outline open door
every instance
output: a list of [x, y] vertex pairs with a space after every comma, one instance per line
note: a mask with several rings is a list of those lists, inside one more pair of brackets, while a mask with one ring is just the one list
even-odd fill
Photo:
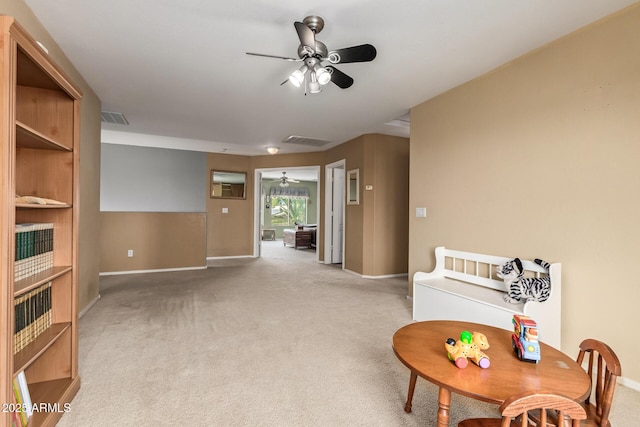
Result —
[[264, 221], [264, 195], [262, 189], [262, 172], [258, 170], [255, 171], [254, 194], [254, 203], [257, 208], [255, 211], [254, 230], [254, 257], [261, 257], [262, 243], [261, 232]]
[[344, 201], [345, 177], [345, 173], [344, 169], [338, 168], [333, 168], [333, 195], [332, 202], [333, 206], [332, 225], [332, 257], [331, 262], [334, 264], [341, 264], [343, 257], [343, 229], [344, 219], [342, 214]]
[[[269, 186], [273, 184], [274, 180], [279, 181], [282, 176], [282, 171], [289, 172], [289, 175], [297, 173], [299, 180], [313, 182], [316, 189], [312, 190], [313, 198], [308, 200], [307, 209], [307, 219], [310, 224], [319, 224], [317, 233], [321, 233], [325, 226], [318, 223], [320, 216], [320, 202], [321, 198], [320, 187], [320, 178], [321, 166], [284, 166], [274, 168], [263, 168], [254, 170], [255, 177], [254, 218], [254, 238], [255, 242], [254, 247], [254, 257], [263, 257], [263, 252], [262, 231], [265, 226], [269, 229], [274, 228], [274, 225], [270, 223], [270, 208], [266, 207], [271, 203], [268, 199], [270, 196]], [[318, 250], [315, 250], [315, 261], [319, 261], [320, 255]], [[265, 242], [265, 248], [269, 246]], [[289, 227], [293, 227], [292, 223]], [[312, 215], [312, 210], [315, 210]]]
[[344, 264], [344, 211], [345, 189], [345, 159], [325, 166], [325, 225], [324, 264]]

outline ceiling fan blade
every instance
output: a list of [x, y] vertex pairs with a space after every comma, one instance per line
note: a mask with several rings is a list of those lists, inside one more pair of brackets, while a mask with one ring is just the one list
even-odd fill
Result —
[[280, 56], [265, 54], [246, 52], [247, 55], [257, 56], [264, 57], [280, 59], [297, 62], [302, 60], [293, 58]]
[[343, 63], [368, 62], [376, 58], [377, 52], [374, 46], [370, 44], [361, 44], [363, 45], [354, 46], [335, 50], [330, 52], [328, 56], [329, 61], [334, 64]]
[[331, 70], [331, 81], [339, 87], [345, 89], [351, 87], [354, 82], [353, 78], [352, 78], [339, 70], [332, 66], [327, 66], [325, 67]]
[[294, 23], [300, 42], [303, 47], [308, 48], [308, 54], [311, 55], [315, 52], [315, 36], [313, 31], [305, 24], [301, 22], [296, 22]]

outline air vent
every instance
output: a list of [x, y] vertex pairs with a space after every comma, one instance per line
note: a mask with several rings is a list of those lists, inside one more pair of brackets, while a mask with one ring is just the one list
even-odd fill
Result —
[[130, 125], [124, 114], [116, 112], [109, 112], [101, 111], [101, 121], [107, 123], [123, 125]]
[[410, 113], [407, 113], [390, 121], [384, 124], [394, 126], [410, 128]]
[[310, 146], [317, 147], [321, 147], [326, 145], [332, 143], [332, 141], [328, 140], [319, 139], [299, 136], [291, 135], [281, 141], [284, 143]]

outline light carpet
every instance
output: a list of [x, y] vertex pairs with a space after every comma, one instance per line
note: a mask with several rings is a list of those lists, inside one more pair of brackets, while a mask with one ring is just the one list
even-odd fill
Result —
[[[407, 278], [366, 280], [335, 267], [317, 264], [313, 250], [294, 250], [277, 242], [263, 242], [263, 258], [214, 261], [204, 270], [109, 276], [101, 277], [101, 300], [79, 320], [79, 368], [83, 386], [58, 425], [62, 427], [112, 426], [435, 426], [438, 388], [419, 378], [410, 415], [403, 412], [410, 372], [393, 354], [391, 343], [393, 332], [411, 322], [411, 302], [406, 299]], [[639, 408], [638, 393], [622, 387], [618, 388], [611, 418], [614, 426], [631, 426]], [[498, 416], [497, 407], [453, 394], [450, 425], [471, 416]]]

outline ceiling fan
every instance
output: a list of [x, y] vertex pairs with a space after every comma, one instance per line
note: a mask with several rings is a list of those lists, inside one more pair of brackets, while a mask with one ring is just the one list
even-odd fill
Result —
[[260, 56], [298, 62], [304, 62], [302, 66], [291, 74], [281, 85], [290, 82], [298, 88], [307, 82], [307, 71], [308, 73], [308, 88], [310, 93], [317, 93], [321, 91], [321, 87], [331, 82], [343, 89], [349, 88], [354, 82], [353, 78], [342, 72], [332, 65], [323, 65], [323, 61], [327, 61], [331, 64], [341, 64], [359, 62], [368, 62], [375, 59], [377, 52], [374, 46], [370, 44], [365, 44], [329, 51], [326, 45], [314, 37], [324, 28], [324, 20], [318, 16], [307, 16], [300, 22], [293, 23], [300, 42], [298, 49], [298, 59], [280, 56], [246, 52], [247, 55]]
[[273, 180], [274, 181], [280, 181], [279, 186], [282, 187], [288, 187], [290, 182], [291, 183], [299, 183], [300, 181], [287, 177], [285, 171], [282, 172], [283, 176], [277, 179]]

